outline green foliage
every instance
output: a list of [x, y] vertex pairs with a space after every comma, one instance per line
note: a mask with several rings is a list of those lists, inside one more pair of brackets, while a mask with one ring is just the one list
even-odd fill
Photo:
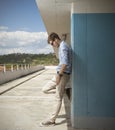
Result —
[[36, 64], [43, 65], [56, 65], [58, 64], [58, 60], [55, 55], [51, 53], [47, 54], [28, 54], [22, 53], [24, 54], [18, 53], [14, 53], [12, 54], [4, 55], [0, 55], [0, 64], [29, 64], [38, 65]]

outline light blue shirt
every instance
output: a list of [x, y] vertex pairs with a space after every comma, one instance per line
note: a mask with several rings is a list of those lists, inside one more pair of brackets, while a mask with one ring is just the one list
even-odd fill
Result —
[[70, 73], [71, 73], [72, 69], [72, 51], [70, 46], [64, 41], [63, 40], [60, 44], [58, 52], [59, 58], [59, 65], [57, 67], [57, 71], [61, 71], [60, 70], [62, 66], [62, 64], [66, 64], [67, 66], [65, 71], [63, 72]]

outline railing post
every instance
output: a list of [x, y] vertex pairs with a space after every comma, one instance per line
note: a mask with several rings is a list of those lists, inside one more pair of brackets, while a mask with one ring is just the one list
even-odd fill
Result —
[[26, 65], [25, 63], [24, 68], [26, 71]]
[[3, 68], [3, 72], [6, 72], [6, 65], [4, 63]]
[[13, 73], [13, 63], [11, 66], [11, 70]]

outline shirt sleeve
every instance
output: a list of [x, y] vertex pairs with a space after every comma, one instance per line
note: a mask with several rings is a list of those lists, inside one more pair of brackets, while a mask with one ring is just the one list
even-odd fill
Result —
[[65, 64], [68, 65], [68, 48], [64, 46], [61, 48], [61, 64]]

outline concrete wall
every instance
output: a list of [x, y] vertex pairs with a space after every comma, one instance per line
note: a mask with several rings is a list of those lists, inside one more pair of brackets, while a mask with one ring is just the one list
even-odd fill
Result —
[[115, 4], [114, 0], [96, 0], [98, 1], [90, 0], [82, 0], [73, 4], [72, 9], [71, 24], [72, 30], [71, 28], [72, 38], [73, 60], [73, 67], [72, 82], [73, 86], [72, 109], [72, 123], [73, 127], [80, 128], [115, 128]]
[[7, 82], [18, 78], [32, 73], [39, 71], [45, 68], [43, 67], [45, 66], [35, 66], [33, 67], [32, 67], [28, 69], [19, 70], [15, 70], [12, 72], [13, 71], [0, 72], [0, 84], [6, 83]]

